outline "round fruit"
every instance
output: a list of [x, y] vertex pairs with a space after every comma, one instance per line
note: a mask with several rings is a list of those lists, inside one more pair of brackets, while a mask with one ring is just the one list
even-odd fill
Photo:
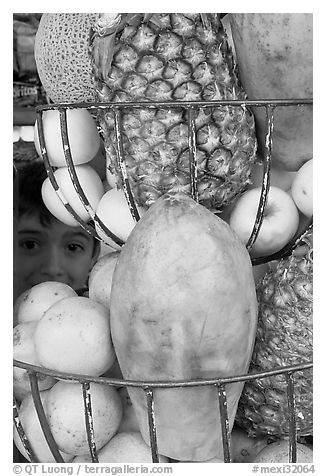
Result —
[[[99, 451], [98, 458], [100, 463], [152, 463], [151, 449], [144, 441], [140, 433], [138, 432], [119, 432]], [[75, 458], [72, 462], [84, 462], [91, 461], [85, 457], [81, 458]], [[169, 461], [166, 457], [159, 455], [159, 461], [162, 463], [166, 463]]]
[[[89, 112], [85, 109], [68, 109], [66, 112], [68, 137], [72, 160], [75, 165], [78, 165], [89, 162], [97, 155], [101, 145], [101, 140], [94, 120]], [[52, 166], [59, 167], [68, 166], [64, 154], [64, 147], [61, 136], [60, 117], [58, 110], [49, 110], [43, 112], [42, 118], [45, 144], [46, 151], [49, 161]], [[38, 154], [42, 159], [37, 123], [36, 121], [34, 128], [34, 142]]]
[[230, 449], [231, 457], [231, 461], [234, 463], [248, 463], [253, 461], [256, 456], [263, 448], [267, 446], [268, 442], [268, 438], [266, 436], [262, 436], [255, 438], [248, 436], [247, 432], [236, 426], [234, 426], [231, 433]]
[[107, 254], [98, 259], [91, 271], [89, 277], [88, 283], [89, 291], [89, 298], [109, 308], [111, 290], [112, 278], [115, 267], [117, 261], [119, 256], [119, 252], [115, 250], [115, 252]]
[[[267, 444], [267, 437], [251, 438], [248, 436], [246, 432], [236, 426], [234, 426], [231, 433], [230, 447], [231, 463], [248, 463], [253, 461], [256, 456]], [[215, 457], [203, 462], [204, 463], [224, 463], [224, 460]]]
[[64, 283], [53, 281], [47, 281], [36, 285], [21, 294], [15, 304], [15, 312], [17, 312], [17, 318], [19, 323], [40, 320], [43, 315], [52, 304], [64, 298], [77, 296], [77, 293], [68, 285]]
[[310, 217], [313, 215], [313, 159], [309, 159], [297, 172], [292, 184], [291, 190], [291, 194], [293, 199], [295, 203], [298, 208], [305, 216]]
[[21, 304], [27, 295], [29, 291], [28, 289], [20, 294], [14, 302], [13, 311], [13, 326], [16, 326], [18, 323], [18, 311], [21, 305]]
[[[289, 441], [285, 439], [270, 444], [261, 450], [256, 457], [253, 462], [258, 463], [289, 463]], [[307, 446], [299, 443], [297, 443], [297, 463], [313, 463], [313, 450]]]
[[[81, 220], [87, 222], [92, 218], [90, 214], [85, 208], [81, 198], [75, 189], [69, 173], [68, 167], [61, 167], [54, 172], [54, 176], [59, 188], [60, 196], [63, 195], [64, 202], [70, 204]], [[75, 167], [76, 174], [81, 187], [92, 209], [95, 210], [104, 192], [102, 181], [97, 173], [88, 165], [80, 165]], [[41, 191], [43, 200], [46, 206], [49, 210], [57, 219], [70, 226], [77, 226], [80, 224], [65, 207], [51, 183], [49, 177], [43, 183]]]
[[75, 102], [94, 101], [95, 97], [92, 76], [92, 67], [88, 49], [88, 45], [90, 30], [99, 14], [94, 13], [43, 13], [35, 39], [35, 59], [39, 76], [43, 86], [52, 101], [56, 103], [65, 102]]
[[[55, 460], [49, 447], [46, 440], [37, 415], [32, 396], [28, 395], [21, 404], [19, 408], [19, 417], [25, 433], [38, 460], [42, 463], [53, 463]], [[14, 427], [14, 432], [13, 436], [15, 444], [20, 452], [26, 459], [30, 460], [25, 450], [15, 426]], [[49, 389], [44, 391], [40, 392], [40, 396], [43, 407], [47, 416], [47, 405], [49, 393]], [[73, 459], [73, 454], [68, 454], [61, 452], [61, 455], [66, 463]]]
[[36, 353], [42, 365], [53, 370], [98, 376], [110, 368], [115, 359], [115, 355], [111, 340], [108, 308], [86, 297], [78, 296], [61, 300], [49, 308], [37, 324], [34, 337]]
[[[13, 358], [20, 361], [34, 365], [41, 366], [36, 354], [34, 343], [34, 336], [37, 323], [35, 322], [26, 322], [16, 325], [13, 331]], [[31, 388], [28, 374], [28, 370], [13, 366], [13, 389], [14, 395], [19, 401], [23, 400], [25, 396], [31, 393]], [[41, 390], [49, 389], [56, 381], [55, 379], [47, 375], [38, 373], [37, 376], [39, 388]]]
[[[106, 227], [123, 241], [126, 241], [129, 235], [136, 224], [136, 223], [132, 216], [127, 202], [123, 190], [111, 189], [104, 194], [99, 202], [96, 210], [96, 214]], [[121, 247], [108, 237], [100, 228], [96, 223], [96, 229], [98, 234], [104, 241], [115, 249], [121, 249]], [[139, 207], [138, 211], [141, 217], [146, 212], [143, 208]]]
[[[263, 256], [271, 254], [278, 251], [284, 247], [296, 233], [299, 223], [299, 216], [298, 211], [291, 197], [284, 191], [277, 187], [270, 187], [264, 213], [262, 224], [255, 242], [251, 250], [253, 254]], [[247, 191], [242, 195], [236, 203], [230, 215], [230, 225], [245, 245], [247, 243], [253, 228], [259, 206], [261, 188], [256, 188]]]
[[[59, 381], [51, 389], [48, 397], [47, 408], [48, 420], [50, 428], [58, 446], [61, 450], [73, 455], [85, 455], [89, 450], [85, 421], [85, 417], [84, 404], [82, 390], [80, 383]], [[92, 413], [94, 432], [94, 437], [97, 450], [101, 449], [115, 434], [121, 421], [122, 413], [122, 403], [117, 391], [114, 387], [95, 383], [91, 383], [90, 388]]]

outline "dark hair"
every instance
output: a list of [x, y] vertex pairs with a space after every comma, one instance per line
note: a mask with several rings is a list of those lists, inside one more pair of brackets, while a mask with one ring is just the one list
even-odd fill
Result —
[[[49, 226], [53, 222], [57, 220], [47, 208], [43, 201], [41, 191], [43, 182], [48, 177], [43, 160], [36, 160], [27, 164], [18, 170], [18, 214], [20, 218], [23, 215], [31, 215], [38, 216], [42, 225], [45, 226]], [[94, 252], [100, 244], [100, 241], [94, 237]], [[92, 226], [92, 222], [88, 224]]]
[[18, 210], [19, 216], [25, 215], [25, 214], [38, 216], [42, 225], [47, 226], [51, 224], [55, 218], [46, 207], [43, 201], [41, 193], [42, 184], [47, 177], [47, 173], [43, 161], [37, 160], [27, 164], [18, 170]]

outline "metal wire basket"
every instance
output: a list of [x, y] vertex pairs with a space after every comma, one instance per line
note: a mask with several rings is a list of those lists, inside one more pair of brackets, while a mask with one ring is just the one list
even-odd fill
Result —
[[[67, 165], [73, 185], [89, 215], [102, 231], [118, 245], [122, 247], [123, 241], [104, 225], [90, 205], [78, 180], [72, 159], [67, 128], [67, 110], [84, 108], [93, 113], [102, 110], [112, 110], [114, 114], [118, 161], [120, 169], [124, 193], [133, 219], [137, 222], [140, 218], [129, 182], [124, 157], [122, 138], [121, 113], [124, 108], [183, 108], [188, 112], [189, 167], [191, 174], [191, 194], [193, 199], [198, 201], [196, 152], [194, 113], [199, 108], [229, 106], [239, 106], [250, 109], [254, 107], [265, 108], [266, 118], [265, 147], [263, 153], [263, 177], [259, 204], [254, 225], [246, 247], [250, 251], [259, 233], [262, 223], [270, 185], [270, 175], [274, 120], [274, 110], [279, 107], [295, 106], [302, 107], [313, 105], [311, 99], [267, 100], [235, 100], [172, 102], [98, 103], [78, 103], [37, 106], [37, 125], [41, 151], [47, 173], [52, 185], [65, 207], [84, 229], [95, 238], [101, 240], [93, 227], [83, 221], [72, 208], [60, 190], [54, 176], [53, 169], [49, 162], [44, 136], [42, 116], [45, 110], [59, 110], [61, 135]], [[205, 380], [185, 381], [135, 381], [62, 373], [14, 360], [14, 366], [27, 370], [30, 379], [31, 391], [36, 411], [47, 442], [56, 462], [64, 462], [49, 427], [41, 400], [37, 377], [38, 373], [61, 379], [80, 383], [84, 402], [85, 424], [90, 454], [93, 462], [98, 462], [97, 450], [94, 438], [90, 384], [92, 382], [119, 387], [141, 387], [146, 395], [152, 462], [159, 463], [155, 419], [155, 403], [152, 392], [156, 388], [168, 388], [206, 386], [215, 386], [219, 405], [224, 457], [224, 462], [231, 463], [230, 450], [230, 431], [225, 386], [231, 383], [267, 378], [275, 375], [284, 374], [286, 378], [289, 415], [289, 462], [296, 462], [297, 454], [297, 440], [293, 375], [300, 371], [308, 371], [314, 366], [312, 362], [303, 362], [297, 365], [277, 368], [270, 371]], [[303, 234], [312, 227], [312, 219], [304, 231], [294, 237], [283, 249], [269, 256], [251, 258], [253, 266], [289, 256], [299, 242]], [[38, 462], [36, 457], [25, 433], [19, 418], [19, 407], [14, 398], [14, 423], [27, 454], [32, 462]]]

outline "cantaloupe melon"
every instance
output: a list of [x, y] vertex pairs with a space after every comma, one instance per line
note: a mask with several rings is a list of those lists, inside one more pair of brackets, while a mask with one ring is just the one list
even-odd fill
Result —
[[[110, 306], [110, 316], [112, 339], [124, 379], [159, 381], [191, 380], [224, 377], [246, 373], [250, 362], [256, 331], [257, 307], [252, 267], [247, 250], [232, 231], [228, 224], [184, 194], [169, 193], [157, 200], [135, 226], [122, 249], [113, 275]], [[213, 386], [154, 389], [154, 407], [157, 432], [158, 452], [173, 459], [185, 461], [203, 461], [216, 457], [223, 459], [223, 453], [217, 389]], [[142, 388], [127, 387], [144, 440], [149, 443], [147, 410], [145, 393]], [[238, 401], [242, 388], [242, 383], [235, 383], [226, 386], [230, 428], [232, 428]]]
[[39, 77], [46, 92], [53, 102], [88, 102], [96, 100], [93, 89], [91, 61], [88, 53], [88, 44], [90, 29], [99, 15], [95, 13], [44, 13], [41, 18], [38, 30], [35, 39], [35, 58]]

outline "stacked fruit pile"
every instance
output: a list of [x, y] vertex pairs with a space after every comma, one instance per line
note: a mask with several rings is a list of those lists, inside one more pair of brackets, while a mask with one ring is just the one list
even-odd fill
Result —
[[[85, 71], [94, 76], [94, 88], [90, 97], [90, 82], [78, 82], [78, 99], [75, 81], [71, 90], [57, 86], [46, 73], [48, 91], [57, 102], [77, 99], [118, 102], [144, 101], [139, 108], [128, 107], [121, 112], [122, 143], [116, 142], [113, 111], [98, 107], [97, 125], [88, 107], [66, 107], [66, 119], [73, 170], [84, 199], [73, 182], [61, 138], [60, 115], [55, 106], [42, 113], [44, 149], [39, 136], [39, 123], [35, 128], [35, 142], [39, 155], [52, 167], [59, 194], [53, 188], [50, 176], [41, 187], [44, 202], [54, 216], [71, 227], [94, 220], [96, 236], [117, 250], [102, 257], [90, 273], [88, 298], [54, 281], [37, 285], [21, 296], [14, 307], [18, 323], [14, 329], [14, 358], [28, 363], [67, 374], [113, 377], [141, 381], [192, 381], [247, 374], [310, 361], [312, 354], [312, 228], [305, 233], [290, 257], [269, 264], [255, 274], [250, 258], [274, 254], [302, 232], [312, 216], [312, 154], [305, 150], [294, 159], [289, 149], [278, 154], [271, 172], [271, 183], [261, 227], [250, 254], [246, 248], [258, 210], [262, 179], [261, 140], [258, 134], [258, 150], [255, 132], [261, 121], [260, 115], [239, 104], [196, 108], [193, 112], [193, 141], [188, 142], [188, 110], [165, 106], [153, 107], [156, 101], [177, 101], [246, 100], [246, 94], [264, 96], [263, 88], [249, 83], [254, 71], [239, 67], [242, 87], [223, 25], [216, 14], [104, 14], [80, 19], [81, 14], [43, 14], [36, 46], [39, 69], [50, 68], [45, 56], [52, 52], [58, 58], [58, 32], [68, 41], [64, 28], [57, 30], [55, 45], [45, 48], [46, 32], [64, 20], [84, 41], [92, 24], [91, 64], [85, 47], [79, 50], [85, 57]], [[223, 462], [223, 442], [215, 387], [197, 386], [153, 389], [159, 461]], [[288, 437], [286, 388], [283, 375], [225, 385], [231, 438], [231, 461], [253, 461], [262, 448], [260, 462], [274, 457]], [[151, 462], [146, 395], [140, 387], [120, 388], [91, 382], [95, 442], [100, 462]], [[65, 461], [90, 461], [80, 383], [38, 374], [42, 401], [52, 434]], [[39, 461], [52, 462], [32, 401], [27, 371], [14, 367], [14, 394], [20, 402], [19, 413], [24, 430]], [[297, 434], [301, 436], [312, 435], [312, 374], [301, 371], [295, 380]], [[249, 27], [253, 32], [261, 15], [248, 25], [242, 15], [231, 15], [238, 64], [245, 55], [244, 35]], [[140, 220], [133, 219], [124, 191], [126, 173]], [[300, 51], [300, 44], [294, 40], [298, 19], [305, 24], [305, 46], [309, 35], [305, 14], [288, 20], [295, 45]], [[298, 457], [312, 458], [310, 447], [298, 444]], [[278, 16], [274, 16], [274, 36], [280, 41]], [[299, 125], [286, 123], [282, 137]], [[192, 199], [194, 173], [199, 202]], [[73, 55], [73, 48], [65, 43], [64, 56]], [[121, 143], [125, 154], [123, 170], [119, 156]], [[283, 86], [279, 94], [297, 95]], [[189, 155], [196, 154], [189, 167]], [[269, 436], [278, 440], [270, 445]], [[269, 93], [277, 95], [270, 85]]]

